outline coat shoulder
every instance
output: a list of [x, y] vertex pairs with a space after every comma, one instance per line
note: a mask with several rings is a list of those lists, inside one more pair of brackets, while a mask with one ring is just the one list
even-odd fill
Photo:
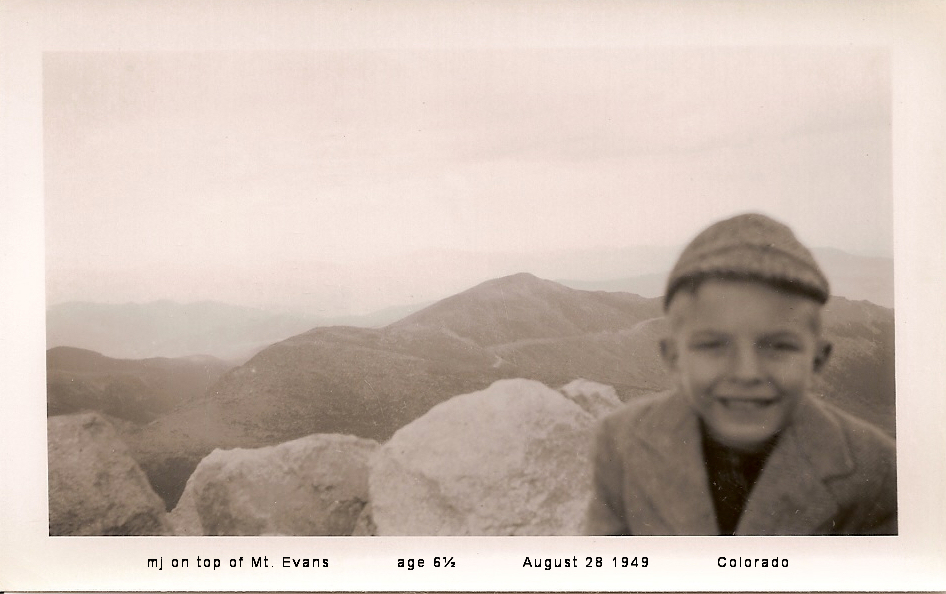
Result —
[[620, 450], [630, 446], [633, 440], [644, 439], [656, 431], [662, 434], [671, 417], [679, 413], [681, 406], [685, 406], [673, 392], [665, 391], [645, 395], [633, 399], [625, 403], [619, 408], [606, 416], [599, 422], [598, 429], [599, 435], [606, 435], [609, 439], [614, 440], [616, 447]]
[[633, 427], [647, 422], [652, 416], [660, 413], [663, 409], [671, 404], [672, 392], [664, 391], [645, 395], [632, 399], [604, 417], [600, 422], [601, 426], [606, 428], [619, 427]]
[[875, 469], [888, 468], [894, 467], [896, 462], [896, 449], [894, 439], [889, 435], [877, 427], [825, 401], [818, 401], [817, 406], [825, 416], [839, 428], [855, 465], [859, 467], [866, 465]]
[[[825, 478], [827, 486], [836, 496], [844, 511], [835, 529], [838, 533], [859, 534], [897, 534], [897, 473], [895, 440], [875, 426], [821, 400], [817, 405], [822, 417], [835, 427], [843, 443], [835, 443], [833, 447], [840, 448], [845, 459], [843, 464], [834, 465], [835, 472]], [[822, 456], [832, 456], [822, 450]], [[834, 452], [833, 456], [838, 456], [841, 452]], [[822, 447], [831, 447], [825, 442]]]

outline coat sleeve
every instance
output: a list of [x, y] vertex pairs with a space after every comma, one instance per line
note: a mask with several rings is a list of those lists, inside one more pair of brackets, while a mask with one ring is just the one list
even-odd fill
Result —
[[867, 507], [867, 511], [860, 532], [864, 534], [877, 535], [898, 535], [898, 505], [897, 482], [896, 459], [895, 452], [892, 446], [888, 446], [883, 456], [883, 473], [880, 480], [880, 484], [875, 496]]
[[898, 506], [896, 448], [894, 440], [879, 429], [861, 420], [846, 418], [847, 436], [857, 471], [850, 476], [840, 478], [848, 511], [839, 533], [866, 535], [898, 535]]
[[586, 535], [631, 535], [627, 523], [622, 500], [623, 468], [619, 454], [614, 444], [612, 432], [607, 421], [599, 425], [596, 435], [593, 457], [592, 491], [584, 523], [584, 531]]

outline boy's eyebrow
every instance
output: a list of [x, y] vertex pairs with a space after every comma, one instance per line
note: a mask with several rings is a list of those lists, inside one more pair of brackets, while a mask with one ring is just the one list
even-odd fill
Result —
[[[802, 339], [801, 333], [796, 330], [784, 329], [786, 330], [777, 330], [770, 332], [766, 332], [757, 336], [758, 339], [763, 340], [783, 339], [788, 338], [798, 340]], [[730, 337], [731, 333], [721, 330], [709, 328], [695, 330], [691, 333], [690, 338], [697, 339], [708, 337]]]
[[721, 330], [709, 329], [701, 329], [693, 332], [690, 336], [697, 339], [707, 337], [727, 337], [731, 335], [730, 333]]
[[760, 338], [766, 340], [779, 339], [783, 339], [787, 338], [799, 340], [802, 338], [800, 333], [798, 331], [790, 330], [784, 330], [782, 331], [778, 331], [762, 334]]

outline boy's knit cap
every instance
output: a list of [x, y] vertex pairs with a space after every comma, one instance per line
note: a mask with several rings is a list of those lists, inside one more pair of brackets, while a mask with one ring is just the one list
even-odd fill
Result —
[[806, 295], [823, 304], [827, 301], [830, 294], [829, 283], [809, 250], [797, 240], [790, 228], [764, 215], [751, 213], [741, 215], [713, 224], [698, 235], [683, 251], [669, 277], [663, 307], [668, 307], [675, 293], [684, 283], [702, 278], [731, 278], [757, 280]]

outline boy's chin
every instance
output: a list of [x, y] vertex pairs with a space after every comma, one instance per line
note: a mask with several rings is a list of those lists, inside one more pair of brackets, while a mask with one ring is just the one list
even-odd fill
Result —
[[736, 451], [749, 453], [756, 452], [763, 450], [777, 434], [773, 432], [762, 435], [754, 434], [747, 435], [737, 434], [720, 434], [717, 432], [711, 432], [713, 439], [722, 445]]
[[704, 422], [712, 438], [722, 445], [735, 450], [745, 452], [753, 452], [762, 450], [777, 436], [782, 427], [780, 423], [770, 422], [763, 424], [743, 424], [716, 419], [704, 418]]

